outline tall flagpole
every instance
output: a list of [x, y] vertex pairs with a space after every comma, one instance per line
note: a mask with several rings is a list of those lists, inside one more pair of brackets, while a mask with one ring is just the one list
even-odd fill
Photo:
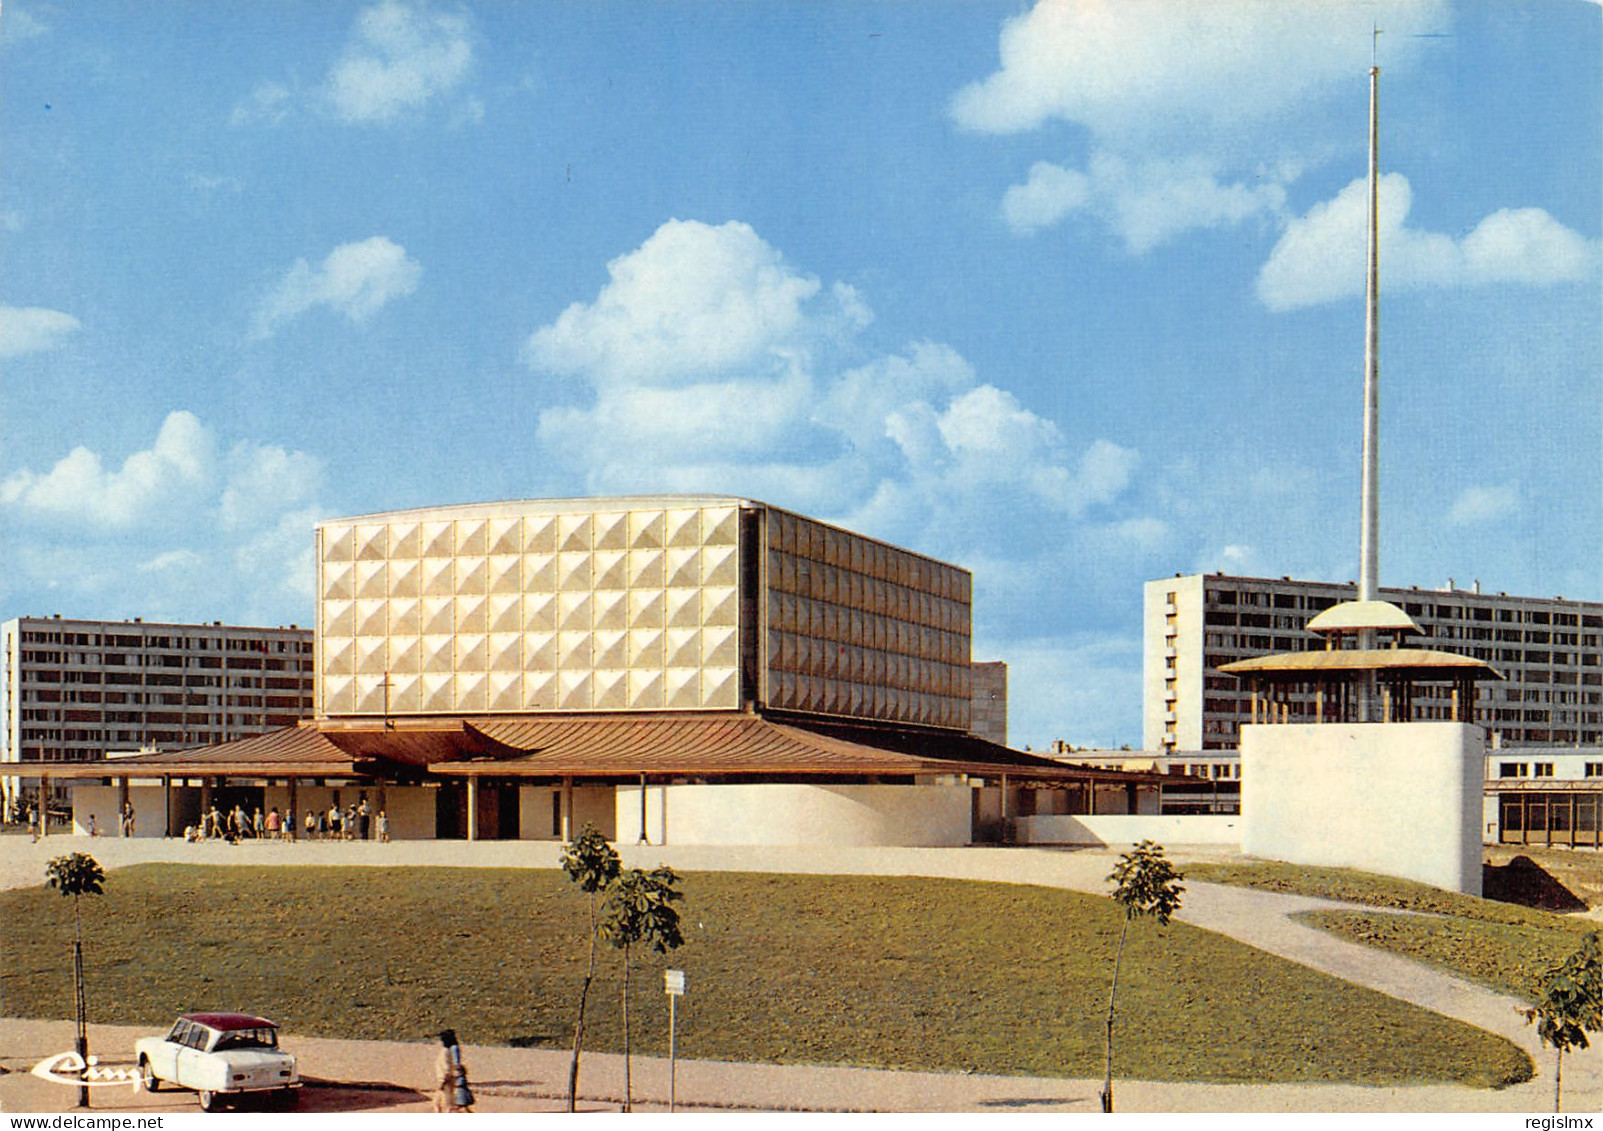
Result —
[[[1358, 592], [1358, 601], [1379, 600], [1378, 568], [1379, 548], [1378, 374], [1378, 64], [1370, 66], [1370, 84], [1366, 316], [1361, 505], [1361, 555]], [[1378, 721], [1377, 684], [1372, 672], [1360, 684], [1359, 715], [1361, 722]], [[1377, 632], [1367, 628], [1359, 634], [1359, 648], [1371, 649], [1377, 646]]]
[[1379, 537], [1378, 488], [1378, 102], [1378, 65], [1370, 68], [1367, 273], [1362, 475], [1361, 558], [1358, 597], [1360, 601], [1378, 600], [1378, 543]]

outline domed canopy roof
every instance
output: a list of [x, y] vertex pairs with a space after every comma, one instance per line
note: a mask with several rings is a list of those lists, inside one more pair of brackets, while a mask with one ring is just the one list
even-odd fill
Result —
[[1385, 601], [1347, 601], [1333, 606], [1312, 618], [1306, 626], [1309, 631], [1322, 634], [1346, 634], [1370, 630], [1401, 633], [1409, 632], [1423, 634], [1417, 624], [1398, 606]]

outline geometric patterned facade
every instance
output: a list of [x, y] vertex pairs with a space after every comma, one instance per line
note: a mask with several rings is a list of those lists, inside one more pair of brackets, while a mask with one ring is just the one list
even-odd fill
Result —
[[969, 730], [971, 709], [970, 680], [971, 577], [965, 570], [796, 515], [770, 508], [766, 517], [764, 702], [772, 708]]
[[798, 516], [735, 498], [635, 497], [497, 503], [390, 513], [323, 522], [318, 529], [317, 713], [321, 716], [358, 716], [740, 709], [749, 699], [783, 710], [962, 728], [967, 726], [970, 580], [967, 572]]

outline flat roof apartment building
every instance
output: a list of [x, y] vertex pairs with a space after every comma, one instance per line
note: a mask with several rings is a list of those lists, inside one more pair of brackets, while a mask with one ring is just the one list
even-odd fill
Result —
[[[0, 761], [48, 764], [97, 760], [110, 753], [154, 746], [168, 748], [208, 745], [288, 726], [313, 713], [313, 633], [308, 629], [157, 623], [22, 617], [0, 623]], [[0, 778], [9, 801], [17, 779]]]
[[[1319, 644], [1304, 626], [1318, 612], [1356, 596], [1355, 585], [1207, 574], [1149, 581], [1144, 588], [1143, 745], [1150, 750], [1221, 750], [1237, 748], [1240, 724], [1251, 721], [1251, 694], [1245, 684], [1217, 669], [1231, 662], [1272, 653], [1306, 650]], [[1402, 608], [1424, 631], [1401, 642], [1469, 655], [1490, 664], [1504, 679], [1480, 689], [1473, 718], [1494, 746], [1588, 746], [1603, 743], [1603, 603], [1485, 593], [1451, 587], [1440, 590], [1382, 588], [1379, 597]], [[1423, 687], [1417, 701], [1419, 719], [1448, 719], [1451, 713], [1450, 690], [1444, 686], [1431, 697]]]

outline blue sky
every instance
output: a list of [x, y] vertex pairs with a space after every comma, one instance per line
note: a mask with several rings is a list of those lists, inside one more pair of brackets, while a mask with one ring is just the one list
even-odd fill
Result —
[[1597, 3], [1129, 2], [768, 3], [6, 2], [0, 25], [0, 613], [311, 623], [311, 525], [317, 518], [458, 501], [639, 491], [710, 491], [765, 499], [969, 566], [976, 576], [975, 656], [1011, 662], [1013, 742], [1139, 743], [1140, 585], [1152, 577], [1202, 570], [1340, 580], [1356, 577], [1367, 71], [1377, 24], [1382, 72], [1382, 584], [1435, 586], [1478, 579], [1490, 590], [1599, 599], [1603, 534], [1600, 254], [1603, 23]]

